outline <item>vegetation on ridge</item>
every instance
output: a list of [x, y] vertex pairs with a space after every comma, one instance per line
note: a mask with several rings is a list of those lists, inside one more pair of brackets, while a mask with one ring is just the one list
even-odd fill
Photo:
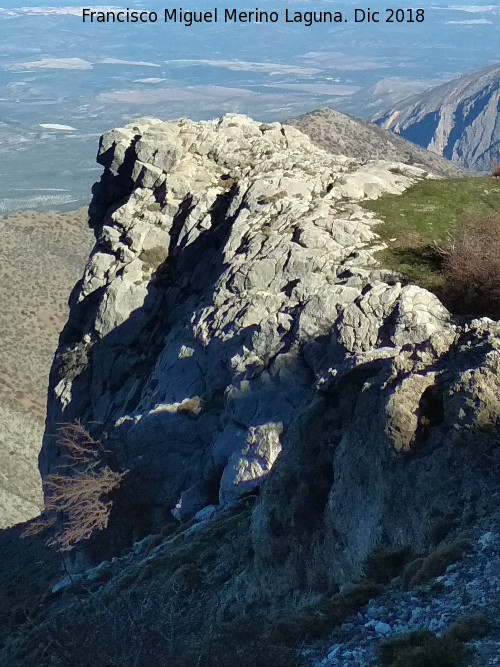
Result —
[[379, 651], [380, 667], [465, 667], [470, 652], [464, 644], [473, 639], [485, 637], [490, 631], [491, 625], [487, 618], [481, 613], [463, 615], [449, 626], [441, 636], [437, 636], [430, 631], [422, 629], [415, 630], [411, 632], [396, 635], [381, 643]]
[[408, 280], [434, 292], [453, 312], [468, 316], [487, 315], [496, 319], [500, 316], [500, 182], [490, 177], [480, 178], [425, 180], [418, 183], [400, 195], [385, 195], [376, 200], [364, 202], [364, 206], [375, 213], [384, 223], [377, 228], [377, 233], [388, 247], [377, 255], [383, 265], [400, 273]]

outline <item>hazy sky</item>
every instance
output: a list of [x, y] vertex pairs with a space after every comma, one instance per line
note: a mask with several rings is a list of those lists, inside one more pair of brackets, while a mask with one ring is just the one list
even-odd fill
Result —
[[[246, 10], [278, 11], [281, 19], [278, 24], [198, 24], [188, 28], [181, 24], [83, 24], [80, 3], [71, 0], [44, 6], [34, 0], [3, 0], [0, 10], [0, 149], [3, 189], [0, 193], [0, 212], [20, 205], [18, 193], [31, 187], [68, 189], [68, 199], [85, 198], [97, 173], [94, 160], [98, 137], [103, 131], [138, 116], [211, 118], [229, 111], [245, 113], [266, 121], [283, 119], [320, 106], [336, 106], [343, 97], [389, 78], [392, 85], [432, 85], [497, 62], [500, 4], [454, 5], [441, 0], [422, 0], [418, 5], [426, 10], [424, 23], [354, 24], [351, 19], [354, 7], [364, 6], [360, 2], [298, 1], [265, 0], [260, 3], [195, 1], [183, 3], [148, 1], [115, 7], [158, 12], [161, 20], [165, 6], [197, 10], [230, 7]], [[341, 11], [351, 20], [347, 23], [306, 25], [284, 23], [285, 11]], [[25, 189], [19, 174], [30, 170], [30, 181]], [[358, 113], [370, 114], [362, 103]], [[75, 155], [79, 156], [79, 168], [74, 168]]]

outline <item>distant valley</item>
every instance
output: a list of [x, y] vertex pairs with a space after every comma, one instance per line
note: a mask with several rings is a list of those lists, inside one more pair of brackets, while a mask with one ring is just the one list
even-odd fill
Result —
[[[146, 38], [137, 39], [138, 26], [82, 24], [81, 7], [76, 0], [67, 0], [63, 6], [30, 7], [8, 0], [0, 13], [0, 215], [29, 209], [69, 211], [87, 204], [91, 186], [100, 175], [95, 163], [96, 146], [101, 133], [140, 117], [212, 119], [228, 112], [245, 114], [264, 122], [284, 121], [317, 108], [331, 108], [366, 120], [393, 108], [408, 96], [419, 94], [463, 74], [492, 65], [498, 58], [495, 36], [500, 28], [500, 10], [493, 5], [452, 5], [443, 0], [423, 0], [418, 4], [426, 9], [423, 24], [338, 25], [334, 26], [267, 25], [231, 26], [221, 32], [218, 25], [198, 25], [190, 29], [178, 24], [144, 26]], [[293, 2], [294, 11], [325, 10], [323, 2]], [[263, 0], [258, 7], [264, 11], [276, 9], [274, 0]], [[334, 8], [349, 13], [353, 3], [340, 0]], [[147, 7], [160, 12], [163, 6], [154, 0]]]

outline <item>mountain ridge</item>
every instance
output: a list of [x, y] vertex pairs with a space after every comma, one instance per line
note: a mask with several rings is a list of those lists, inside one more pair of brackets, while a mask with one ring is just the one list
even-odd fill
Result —
[[458, 163], [469, 169], [485, 173], [490, 172], [496, 162], [500, 161], [500, 122], [497, 117], [500, 103], [500, 64], [495, 64], [480, 70], [469, 73], [434, 88], [401, 101], [385, 112], [376, 115], [373, 120], [377, 124], [396, 133], [400, 136]]
[[375, 159], [390, 159], [407, 164], [412, 164], [439, 176], [448, 178], [463, 177], [469, 173], [466, 169], [429, 151], [422, 148], [416, 144], [401, 138], [376, 125], [331, 109], [320, 109], [308, 113], [285, 122], [296, 127], [309, 136], [317, 146], [335, 154], [345, 154], [362, 162]]

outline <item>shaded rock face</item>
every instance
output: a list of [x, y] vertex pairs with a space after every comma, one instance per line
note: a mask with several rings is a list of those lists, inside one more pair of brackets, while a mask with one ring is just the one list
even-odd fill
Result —
[[428, 174], [417, 167], [379, 160], [364, 163], [322, 151], [296, 128], [278, 124], [262, 125], [240, 115], [209, 122], [143, 120], [103, 136], [98, 159], [105, 169], [89, 210], [97, 242], [82, 279], [73, 292], [70, 319], [62, 335], [51, 374], [46, 433], [39, 463], [42, 478], [57, 468], [58, 448], [53, 436], [58, 423], [79, 419], [104, 440], [117, 466], [131, 470], [121, 489], [134, 509], [122, 516], [133, 538], [159, 528], [168, 518], [188, 519], [208, 505], [233, 503], [238, 497], [261, 488], [261, 497], [253, 513], [253, 538], [257, 570], [264, 578], [276, 569], [291, 585], [326, 576], [335, 583], [351, 580], [375, 542], [425, 544], [431, 522], [443, 512], [460, 515], [481, 487], [481, 460], [496, 444], [498, 326], [486, 319], [466, 329], [458, 327], [435, 296], [416, 286], [403, 286], [374, 260], [377, 221], [358, 202], [387, 192], [398, 193]]
[[401, 101], [388, 111], [376, 116], [374, 122], [406, 139], [458, 163], [471, 170], [488, 173], [500, 159], [500, 122], [498, 113], [500, 102], [500, 66], [498, 64], [463, 76], [447, 83]]
[[496, 472], [500, 457], [498, 444], [500, 345], [500, 325], [480, 320], [461, 330], [444, 326], [438, 335], [439, 345], [434, 346], [435, 335], [418, 345], [395, 346], [393, 358], [357, 365], [345, 375], [325, 378], [323, 394], [290, 428], [283, 453], [267, 481], [253, 517], [253, 538], [258, 568], [263, 578], [278, 577], [316, 588], [322, 580], [336, 585], [351, 581], [360, 575], [363, 561], [375, 545], [408, 546], [417, 551], [428, 545], [433, 529], [444, 517], [464, 526], [496, 508], [499, 486]]

